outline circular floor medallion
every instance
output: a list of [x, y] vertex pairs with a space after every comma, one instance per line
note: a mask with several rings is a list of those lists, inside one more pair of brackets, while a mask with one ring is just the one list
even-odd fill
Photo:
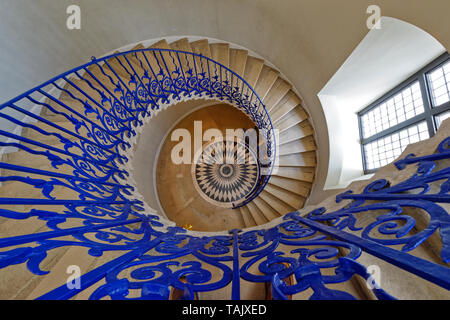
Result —
[[192, 165], [192, 175], [195, 187], [202, 197], [209, 202], [221, 207], [232, 207], [232, 204], [244, 199], [249, 194], [253, 191], [257, 184], [259, 176], [259, 170], [256, 156], [248, 147], [241, 143], [224, 140], [210, 143], [203, 146], [202, 150], [194, 157], [194, 161]]

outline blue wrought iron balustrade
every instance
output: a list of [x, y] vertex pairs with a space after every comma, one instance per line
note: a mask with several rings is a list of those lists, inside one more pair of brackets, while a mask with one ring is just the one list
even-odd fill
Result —
[[[438, 161], [448, 161], [450, 154], [448, 150], [450, 136], [441, 143], [436, 154], [418, 158], [409, 156], [396, 163], [402, 169], [405, 162], [417, 166], [417, 172], [403, 182], [390, 187], [384, 179], [369, 184], [361, 194], [345, 193], [336, 197], [337, 203], [347, 198], [355, 201], [336, 211], [327, 213], [325, 208], [318, 208], [305, 215], [296, 212], [288, 213], [277, 226], [248, 231], [231, 230], [229, 235], [195, 236], [178, 227], [165, 227], [156, 216], [141, 214], [143, 209], [137, 201], [77, 201], [18, 199], [7, 204], [41, 204], [66, 207], [64, 211], [32, 210], [23, 213], [2, 209], [0, 215], [10, 219], [25, 219], [35, 217], [45, 221], [50, 231], [1, 239], [0, 267], [4, 268], [17, 264], [26, 263], [30, 271], [38, 275], [47, 274], [39, 267], [49, 252], [58, 248], [79, 246], [89, 248], [88, 254], [96, 258], [112, 250], [123, 254], [82, 275], [79, 288], [69, 288], [65, 283], [44, 295], [39, 299], [69, 299], [91, 287], [95, 288], [89, 298], [94, 299], [109, 297], [113, 299], [169, 299], [171, 287], [183, 290], [185, 299], [192, 299], [195, 293], [217, 290], [231, 284], [231, 299], [240, 299], [241, 280], [272, 283], [272, 296], [276, 299], [287, 299], [291, 295], [311, 290], [310, 299], [355, 299], [353, 293], [330, 286], [351, 281], [356, 276], [372, 284], [371, 290], [378, 299], [395, 299], [376, 283], [366, 268], [358, 260], [362, 252], [367, 253], [450, 290], [450, 270], [445, 264], [449, 259], [449, 215], [439, 203], [449, 203], [449, 167], [434, 171]], [[443, 263], [425, 260], [410, 253], [439, 229]], [[430, 215], [429, 225], [412, 232], [414, 217], [407, 212], [406, 207], [415, 207]], [[70, 218], [85, 221], [77, 227], [63, 229], [58, 226]], [[293, 274], [297, 283], [288, 285], [281, 280]], [[440, 184], [439, 193], [429, 195], [431, 184]], [[377, 229], [380, 236], [390, 235], [390, 239], [376, 238], [371, 235]], [[415, 199], [411, 201], [411, 194], [403, 191], [421, 189], [414, 195]], [[378, 202], [365, 204], [376, 196]], [[366, 217], [375, 218], [374, 222], [366, 221]], [[70, 235], [72, 240], [60, 238]]]
[[[141, 238], [127, 244], [127, 253], [81, 276], [79, 289], [68, 288], [65, 284], [40, 297], [40, 299], [68, 299], [104, 279], [107, 283], [98, 285], [91, 295], [90, 299], [100, 299], [108, 296], [113, 299], [127, 299], [131, 290], [138, 291], [140, 295], [130, 299], [168, 299], [171, 287], [185, 291], [185, 299], [193, 299], [194, 293], [217, 290], [232, 283], [232, 299], [240, 299], [240, 279], [253, 282], [271, 282], [273, 286], [273, 296], [278, 299], [286, 299], [286, 295], [302, 292], [311, 287], [314, 293], [310, 299], [355, 299], [350, 293], [328, 288], [326, 284], [333, 284], [347, 282], [355, 275], [370, 281], [370, 275], [364, 267], [356, 261], [361, 254], [361, 250], [358, 246], [340, 241], [330, 240], [322, 233], [306, 226], [289, 217], [281, 224], [273, 228], [242, 233], [238, 230], [232, 230], [229, 236], [195, 237], [186, 234], [186, 230], [176, 227], [169, 227], [166, 232], [157, 231], [153, 227], [158, 226], [157, 217], [142, 217], [140, 230]], [[91, 227], [80, 228], [75, 238], [82, 241], [70, 245], [82, 245], [92, 247], [90, 254], [99, 254], [103, 251], [123, 249], [96, 243], [87, 243], [84, 233], [96, 231]], [[120, 237], [119, 233], [127, 231], [123, 224], [119, 230], [98, 231], [102, 236], [97, 239], [107, 239], [106, 233], [115, 240]], [[298, 283], [287, 287], [279, 280], [294, 273]], [[379, 299], [394, 299], [382, 289], [374, 286], [373, 291]], [[281, 245], [294, 248], [287, 254], [276, 249]], [[339, 247], [350, 250], [345, 256], [339, 254]], [[335, 270], [335, 275], [324, 275], [324, 270]], [[107, 224], [101, 224], [96, 229], [110, 228]], [[233, 261], [233, 269], [227, 265], [226, 261]], [[179, 262], [181, 257], [186, 257], [189, 261]], [[254, 272], [255, 266], [261, 272]], [[41, 245], [46, 245], [45, 241], [41, 240]], [[244, 265], [239, 261], [246, 259]], [[129, 277], [122, 276], [129, 273]], [[219, 273], [218, 277], [212, 276]]]
[[[247, 148], [255, 155], [264, 155], [261, 157], [256, 156], [256, 160], [258, 164], [258, 176], [259, 178], [255, 186], [244, 198], [239, 201], [232, 204], [232, 209], [237, 209], [246, 205], [258, 196], [262, 191], [266, 185], [269, 181], [275, 165], [275, 160], [267, 161], [268, 158], [263, 156], [268, 153], [264, 145], [258, 145], [258, 141], [253, 141], [253, 137], [249, 137], [250, 140], [249, 143], [245, 143]], [[259, 136], [265, 136], [264, 129], [261, 129]], [[273, 154], [274, 158], [277, 155]], [[256, 145], [256, 149], [254, 148]], [[276, 152], [275, 150], [272, 152]]]
[[[3, 169], [20, 172], [31, 172], [37, 175], [51, 177], [51, 181], [20, 177], [13, 175], [0, 177], [0, 181], [20, 181], [34, 186], [41, 185], [50, 190], [56, 185], [73, 188], [74, 180], [88, 179], [85, 184], [97, 189], [106, 184], [119, 190], [134, 188], [118, 185], [125, 180], [128, 173], [122, 165], [128, 160], [123, 151], [129, 149], [138, 127], [143, 125], [143, 118], [148, 117], [163, 104], [172, 103], [186, 99], [201, 97], [227, 101], [237, 107], [249, 116], [258, 128], [265, 133], [267, 156], [260, 160], [269, 176], [274, 164], [276, 142], [273, 127], [268, 113], [260, 98], [244, 79], [226, 67], [204, 56], [188, 52], [162, 49], [141, 49], [116, 54], [98, 59], [93, 58], [91, 62], [67, 72], [43, 84], [0, 106], [0, 119], [10, 127], [19, 128], [33, 133], [33, 139], [23, 137], [16, 131], [0, 130], [0, 146], [17, 148], [31, 154], [47, 157], [56, 170], [62, 165], [69, 166], [73, 169], [72, 175], [58, 176], [31, 168], [2, 164]], [[252, 201], [265, 187], [268, 179], [261, 178], [258, 188], [246, 202]], [[30, 105], [38, 106], [44, 110], [44, 114], [30, 111]], [[70, 127], [61, 127], [63, 121], [71, 123]], [[33, 121], [24, 121], [25, 116]], [[84, 191], [79, 190], [81, 199]], [[49, 140], [53, 143], [44, 143]]]
[[[364, 252], [425, 279], [450, 291], [449, 251], [450, 219], [444, 205], [450, 203], [449, 136], [440, 144], [437, 153], [421, 157], [410, 155], [396, 163], [400, 171], [407, 166], [417, 166], [417, 172], [402, 182], [391, 186], [387, 180], [379, 180], [368, 185], [361, 194], [346, 192], [336, 198], [337, 203], [347, 199], [353, 201], [332, 213], [321, 207], [310, 212], [292, 212], [275, 226], [247, 231], [231, 230], [228, 235], [196, 236], [182, 228], [166, 226], [157, 216], [147, 214], [142, 202], [133, 195], [134, 188], [127, 183], [126, 149], [130, 148], [139, 126], [163, 103], [187, 97], [201, 96], [226, 99], [244, 110], [262, 129], [271, 124], [263, 105], [250, 87], [245, 88], [245, 81], [226, 68], [203, 56], [172, 50], [153, 49], [132, 51], [98, 59], [64, 74], [0, 106], [0, 117], [3, 122], [33, 133], [33, 138], [0, 129], [2, 147], [16, 148], [23, 154], [20, 164], [0, 163], [2, 174], [0, 181], [6, 184], [0, 190], [0, 216], [2, 220], [35, 224], [34, 231], [24, 235], [2, 234], [0, 241], [0, 271], [14, 276], [16, 268], [25, 263], [30, 273], [46, 278], [53, 275], [44, 268], [46, 260], [60, 249], [85, 248], [88, 256], [94, 259], [113, 257], [81, 275], [79, 288], [68, 287], [62, 278], [60, 286], [43, 295], [40, 299], [68, 299], [91, 289], [90, 299], [168, 299], [172, 288], [183, 290], [185, 299], [192, 299], [196, 293], [212, 291], [231, 285], [231, 299], [240, 299], [242, 281], [270, 283], [274, 299], [286, 299], [293, 294], [311, 292], [310, 299], [352, 299], [356, 297], [344, 287], [355, 277], [372, 283], [372, 291], [378, 299], [394, 299], [375, 283], [364, 265], [358, 261]], [[432, 261], [416, 255], [416, 251], [432, 236], [439, 241], [441, 262]], [[5, 188], [12, 183], [23, 185], [23, 192], [9, 196]], [[52, 171], [32, 164], [42, 158], [52, 165]], [[427, 225], [416, 223], [416, 214], [430, 216]], [[275, 141], [270, 130], [267, 142], [273, 156]], [[30, 105], [42, 106], [42, 113], [31, 112]], [[289, 285], [282, 280], [293, 275], [297, 281]], [[343, 289], [336, 289], [335, 284], [343, 284]]]

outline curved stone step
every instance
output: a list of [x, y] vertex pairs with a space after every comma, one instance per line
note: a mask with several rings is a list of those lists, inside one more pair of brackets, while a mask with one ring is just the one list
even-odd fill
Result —
[[244, 207], [240, 207], [239, 210], [243, 218], [244, 222], [244, 227], [247, 228], [252, 227], [256, 225], [256, 222], [252, 216], [247, 206], [242, 206]]
[[246, 65], [248, 55], [248, 51], [240, 49], [229, 49], [229, 66], [231, 70], [242, 77], [244, 76], [244, 73]]
[[274, 106], [276, 106], [292, 87], [288, 82], [279, 77], [278, 77], [266, 95], [263, 100], [264, 105], [265, 105], [267, 110], [272, 110]]
[[300, 196], [278, 186], [268, 183], [265, 188], [265, 190], [284, 202], [294, 208], [302, 208], [305, 202], [305, 198], [302, 196]]
[[297, 180], [284, 177], [273, 175], [268, 182], [279, 187], [283, 189], [291, 191], [293, 193], [297, 194], [306, 198], [308, 197], [311, 189], [311, 183]]
[[297, 106], [301, 105], [301, 101], [299, 97], [291, 90], [289, 90], [276, 105], [272, 106], [269, 110], [269, 113], [273, 122], [275, 122], [285, 115]]
[[254, 87], [257, 81], [261, 71], [264, 65], [264, 60], [250, 56], [248, 56], [246, 62], [244, 73], [244, 80], [252, 87]]
[[194, 41], [190, 43], [192, 50], [193, 53], [199, 54], [209, 58], [211, 58], [211, 51], [208, 40], [206, 39], [202, 39], [200, 40]]
[[[176, 67], [174, 64], [172, 60], [173, 56], [167, 51], [161, 51], [152, 56], [159, 62], [159, 64], [164, 71], [165, 72], [171, 75], [175, 71]], [[170, 49], [170, 46], [165, 39], [163, 39], [148, 47], [150, 48], [163, 49]], [[157, 73], [158, 68], [154, 68], [155, 73]]]
[[293, 179], [308, 182], [313, 182], [314, 179], [315, 169], [314, 167], [279, 167], [276, 172], [275, 176], [284, 177]]
[[270, 221], [280, 216], [274, 211], [272, 207], [268, 205], [268, 203], [261, 198], [259, 197], [255, 199], [254, 198], [253, 202], [258, 208], [262, 214], [263, 214], [267, 221]]
[[281, 216], [287, 213], [292, 212], [297, 210], [281, 200], [267, 191], [263, 190], [260, 195], [259, 197], [272, 207], [274, 211], [275, 211]]
[[279, 138], [280, 142], [283, 144], [302, 139], [308, 136], [312, 136], [314, 132], [313, 129], [308, 120], [305, 120], [298, 124], [298, 125], [290, 127], [290, 128], [280, 133]]
[[188, 39], [186, 38], [182, 38], [180, 39], [175, 41], [169, 44], [170, 48], [174, 50], [192, 52], [192, 48]]
[[285, 143], [281, 143], [283, 142], [280, 140], [279, 151], [279, 155], [281, 156], [290, 154], [295, 153], [299, 153], [303, 152], [316, 150], [315, 142], [313, 136], [309, 136], [296, 140]]
[[298, 167], [315, 167], [316, 165], [316, 156], [315, 152], [311, 151], [307, 152], [306, 152], [291, 154], [284, 155], [279, 157], [279, 166]]
[[307, 119], [308, 117], [305, 111], [302, 106], [297, 106], [285, 115], [274, 122], [274, 127], [280, 131], [280, 133], [303, 121]]
[[256, 225], [260, 225], [268, 222], [269, 221], [260, 210], [258, 207], [257, 205], [256, 207], [255, 201], [249, 202], [246, 206], [250, 213], [252, 217], [256, 224]]
[[[118, 58], [114, 57], [110, 57], [112, 58], [107, 59], [105, 64], [113, 69], [117, 75], [122, 77], [125, 78], [129, 78], [129, 75], [123, 67], [121, 66], [119, 61], [120, 57]], [[121, 53], [119, 51], [115, 51], [113, 54]]]
[[261, 100], [264, 101], [265, 98], [267, 94], [276, 81], [279, 75], [279, 72], [270, 67], [266, 65], [264, 65], [258, 77], [258, 79], [254, 87], [255, 92], [256, 92]]
[[229, 44], [227, 43], [212, 43], [214, 44], [210, 44], [210, 47], [211, 57], [213, 60], [218, 62], [227, 67], [229, 67]]
[[[210, 44], [210, 47], [211, 57], [213, 60], [218, 62], [228, 68], [229, 66], [229, 44], [227, 43], [212, 43], [214, 44]], [[217, 71], [217, 67], [216, 69], [212, 63], [210, 65], [210, 73], [213, 74], [217, 75], [219, 80], [224, 81], [227, 79], [227, 74], [228, 74], [226, 69], [222, 69], [221, 73]], [[231, 79], [228, 80], [231, 81]]]
[[[189, 52], [193, 52], [189, 40], [186, 38], [182, 38], [169, 44], [170, 48], [174, 50]], [[193, 56], [189, 55], [178, 54], [177, 58], [181, 64], [182, 67], [185, 74], [191, 68], [193, 68], [194, 64]]]

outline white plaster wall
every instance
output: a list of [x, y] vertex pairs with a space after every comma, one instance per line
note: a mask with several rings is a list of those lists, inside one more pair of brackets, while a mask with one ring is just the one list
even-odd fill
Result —
[[330, 189], [346, 187], [350, 182], [363, 176], [362, 155], [360, 144], [357, 112], [361, 110], [421, 69], [446, 51], [442, 45], [429, 34], [411, 24], [389, 17], [381, 17], [381, 29], [374, 29], [370, 31], [321, 91], [318, 95], [324, 111], [329, 131], [333, 133], [330, 137], [330, 154], [333, 154], [333, 161], [329, 162], [328, 173], [325, 188]]

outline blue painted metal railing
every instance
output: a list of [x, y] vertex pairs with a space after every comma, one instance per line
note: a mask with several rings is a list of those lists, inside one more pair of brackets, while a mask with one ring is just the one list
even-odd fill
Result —
[[[47, 82], [0, 106], [0, 118], [23, 128], [28, 128], [43, 135], [57, 137], [64, 146], [64, 151], [36, 141], [29, 141], [19, 135], [8, 132], [0, 131], [1, 135], [10, 139], [27, 143], [60, 153], [68, 153], [67, 148], [76, 148], [84, 154], [76, 158], [86, 166], [88, 161], [93, 161], [100, 165], [99, 170], [105, 173], [106, 164], [115, 161], [122, 163], [127, 159], [119, 152], [118, 148], [127, 149], [131, 144], [125, 140], [136, 135], [136, 127], [141, 126], [143, 117], [149, 116], [163, 103], [174, 103], [181, 100], [201, 97], [227, 101], [246, 113], [264, 135], [267, 155], [258, 159], [260, 167], [265, 167], [265, 176], [261, 177], [257, 187], [243, 202], [236, 204], [236, 208], [244, 205], [256, 198], [268, 182], [275, 162], [276, 144], [274, 131], [269, 114], [260, 98], [244, 79], [225, 66], [204, 56], [188, 52], [164, 49], [141, 49], [116, 54], [101, 58], [69, 71]], [[73, 123], [73, 128], [63, 128], [57, 124], [20, 106], [24, 102], [35, 104], [47, 109], [51, 115], [60, 116]], [[9, 115], [13, 111], [51, 127], [47, 131]], [[16, 143], [1, 142], [0, 146], [21, 148], [30, 152], [36, 153]], [[109, 167], [108, 178], [120, 173], [122, 179], [125, 172]], [[72, 99], [71, 103], [78, 103], [77, 109], [67, 104], [59, 95]], [[50, 90], [56, 90], [57, 95], [49, 94]], [[73, 163], [77, 170], [84, 171]], [[42, 102], [42, 97], [48, 100]], [[89, 179], [94, 177], [88, 174]]]
[[[449, 137], [440, 143], [437, 153], [421, 157], [411, 155], [395, 163], [400, 171], [409, 166], [417, 166], [417, 172], [403, 182], [391, 186], [387, 180], [374, 181], [360, 194], [347, 192], [337, 197], [336, 202], [351, 201], [338, 210], [329, 213], [325, 208], [315, 209], [306, 215], [296, 211], [286, 215], [278, 225], [249, 231], [231, 230], [228, 235], [196, 236], [179, 227], [169, 227], [160, 222], [158, 216], [146, 214], [143, 204], [133, 196], [133, 187], [126, 183], [128, 175], [126, 152], [145, 116], [150, 116], [161, 104], [186, 97], [201, 96], [227, 99], [248, 113], [261, 129], [272, 128], [269, 118], [260, 100], [244, 80], [214, 61], [195, 54], [169, 50], [152, 49], [132, 51], [98, 59], [64, 74], [0, 106], [0, 118], [33, 132], [34, 140], [2, 129], [0, 146], [19, 149], [23, 154], [22, 160], [46, 159], [55, 171], [37, 167], [1, 162], [3, 190], [12, 182], [24, 186], [20, 194], [0, 197], [0, 217], [5, 221], [29, 222], [34, 228], [30, 234], [3, 236], [0, 240], [0, 270], [13, 275], [15, 267], [25, 263], [32, 275], [53, 276], [42, 265], [55, 251], [73, 248], [85, 248], [87, 257], [94, 259], [111, 255], [110, 259], [81, 275], [79, 287], [68, 286], [61, 278], [61, 286], [43, 295], [39, 299], [69, 299], [90, 288], [90, 299], [168, 299], [172, 288], [183, 290], [185, 299], [193, 298], [195, 293], [212, 291], [231, 285], [231, 299], [241, 299], [241, 281], [270, 283], [274, 299], [286, 299], [291, 295], [311, 289], [310, 299], [355, 299], [351, 293], [329, 287], [333, 284], [348, 283], [354, 276], [374, 283], [369, 271], [358, 260], [363, 252], [401, 268], [450, 291], [449, 248], [450, 218], [443, 205], [450, 202]], [[440, 239], [440, 263], [413, 255], [432, 236]], [[420, 230], [408, 208], [420, 211], [423, 216], [429, 216], [429, 223]], [[370, 290], [380, 299], [394, 298], [375, 284]], [[45, 109], [42, 116], [30, 111], [26, 100]], [[268, 150], [274, 151], [274, 139], [268, 129]], [[293, 275], [297, 283], [288, 285], [282, 280]], [[25, 121], [17, 115], [23, 115], [38, 122]]]

